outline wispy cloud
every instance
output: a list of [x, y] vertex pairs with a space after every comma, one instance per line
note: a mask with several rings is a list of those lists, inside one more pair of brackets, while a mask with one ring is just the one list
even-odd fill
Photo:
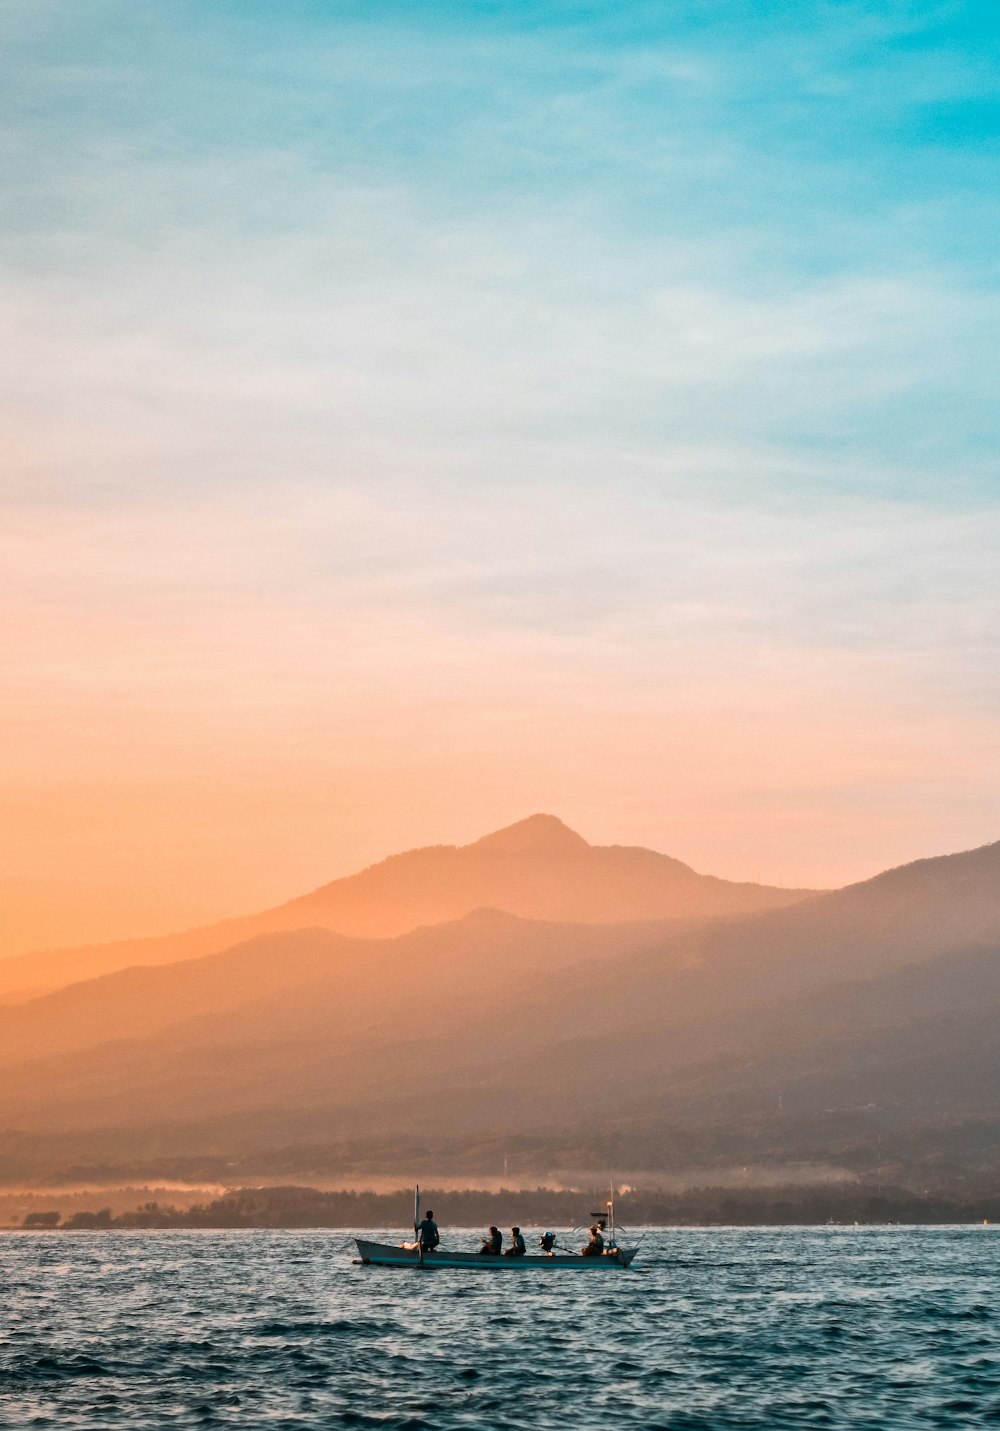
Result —
[[[3, 562], [8, 581], [4, 769], [13, 790], [119, 778], [139, 790], [149, 761], [189, 783], [215, 761], [234, 790], [255, 770], [282, 770], [299, 803], [323, 730], [339, 747], [326, 777], [370, 805], [386, 834], [363, 855], [418, 837], [416, 809], [437, 810], [429, 786], [461, 790], [455, 833], [471, 833], [513, 799], [601, 819], [629, 810], [622, 837], [649, 838], [739, 874], [738, 839], [799, 861], [803, 878], [859, 873], [944, 838], [971, 841], [993, 832], [982, 794], [1000, 653], [993, 560], [998, 518], [995, 114], [982, 34], [954, 8], [937, 4], [665, 7], [379, 7], [67, 4], [5, 6], [8, 55], [0, 159], [14, 204], [0, 244]], [[852, 854], [802, 856], [799, 789], [855, 807], [871, 832]], [[934, 767], [962, 819], [926, 815], [926, 778]], [[681, 791], [697, 848], [662, 813], [668, 790]], [[348, 866], [358, 825], [323, 835]], [[28, 876], [46, 856], [42, 839], [17, 853]], [[865, 782], [887, 793], [885, 821], [873, 820]], [[200, 848], [222, 840], [228, 814]]]

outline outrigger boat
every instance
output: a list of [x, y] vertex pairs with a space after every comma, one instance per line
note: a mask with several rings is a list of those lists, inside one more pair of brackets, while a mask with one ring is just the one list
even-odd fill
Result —
[[[440, 1247], [423, 1251], [413, 1242], [394, 1245], [355, 1239], [360, 1261], [365, 1266], [404, 1268], [460, 1269], [523, 1271], [576, 1270], [601, 1271], [629, 1268], [638, 1250], [638, 1244], [628, 1247], [619, 1245], [612, 1189], [607, 1216], [595, 1214], [607, 1236], [605, 1251], [601, 1256], [585, 1255], [556, 1248], [550, 1253], [513, 1256], [444, 1250]], [[415, 1199], [415, 1224], [419, 1223], [419, 1187]]]

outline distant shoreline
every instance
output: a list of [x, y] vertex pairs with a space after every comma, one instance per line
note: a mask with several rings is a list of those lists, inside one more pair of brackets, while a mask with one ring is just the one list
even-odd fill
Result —
[[[627, 1226], [668, 1228], [834, 1226], [1000, 1224], [1000, 1193], [930, 1194], [903, 1188], [856, 1183], [812, 1188], [796, 1185], [749, 1189], [705, 1187], [674, 1193], [632, 1191], [618, 1197], [618, 1219]], [[412, 1220], [412, 1193], [405, 1189], [390, 1193], [325, 1192], [305, 1186], [238, 1188], [206, 1203], [180, 1208], [155, 1201], [115, 1213], [108, 1206], [77, 1210], [64, 1218], [55, 1197], [47, 1209], [37, 1209], [2, 1231], [190, 1230], [407, 1228]], [[581, 1226], [605, 1207], [607, 1189], [568, 1193], [549, 1190], [489, 1192], [472, 1188], [459, 1193], [426, 1187], [423, 1207], [434, 1207], [442, 1227], [476, 1229], [490, 1224], [558, 1227]]]

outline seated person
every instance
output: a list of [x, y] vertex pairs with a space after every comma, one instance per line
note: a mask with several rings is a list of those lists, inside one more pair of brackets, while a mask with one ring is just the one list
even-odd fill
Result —
[[525, 1240], [518, 1226], [513, 1226], [511, 1230], [512, 1245], [504, 1251], [504, 1255], [508, 1257], [524, 1256], [526, 1253], [526, 1245]]
[[433, 1218], [433, 1212], [428, 1210], [421, 1222], [415, 1226], [417, 1245], [422, 1254], [433, 1250], [438, 1246], [440, 1239], [437, 1225]]
[[479, 1250], [481, 1255], [500, 1255], [502, 1251], [502, 1236], [497, 1226], [491, 1225], [488, 1231], [488, 1236], [481, 1239], [481, 1246]]
[[602, 1256], [606, 1247], [599, 1223], [594, 1223], [590, 1229], [590, 1238], [588, 1243], [582, 1250], [582, 1256]]
[[556, 1239], [554, 1233], [546, 1232], [539, 1240], [538, 1244], [542, 1251], [547, 1255], [552, 1255]]

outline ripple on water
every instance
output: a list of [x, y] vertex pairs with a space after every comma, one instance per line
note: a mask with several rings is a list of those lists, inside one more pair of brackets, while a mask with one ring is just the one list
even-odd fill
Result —
[[648, 1431], [782, 1431], [786, 1427], [970, 1429], [1000, 1422], [1000, 1357], [994, 1325], [1000, 1317], [1000, 1246], [994, 1229], [678, 1229], [649, 1234], [633, 1272], [539, 1280], [483, 1273], [395, 1273], [354, 1266], [341, 1233], [121, 1233], [0, 1236], [0, 1286], [5, 1318], [0, 1343], [0, 1426], [80, 1431], [209, 1427], [328, 1428], [538, 1431], [629, 1426]]

